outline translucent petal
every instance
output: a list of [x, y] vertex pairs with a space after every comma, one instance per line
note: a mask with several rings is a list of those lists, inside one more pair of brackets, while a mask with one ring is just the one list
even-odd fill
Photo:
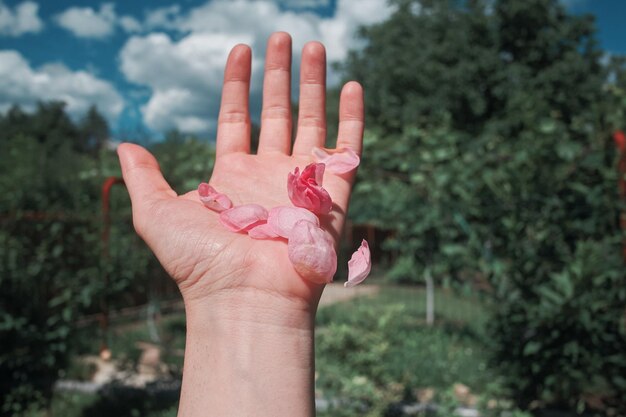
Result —
[[318, 214], [326, 214], [330, 212], [332, 208], [332, 199], [326, 190], [321, 186], [324, 172], [324, 164], [310, 164], [301, 173], [297, 167], [293, 173], [289, 173], [287, 182], [288, 194], [291, 201], [295, 206], [304, 208]]
[[337, 257], [334, 246], [333, 239], [323, 230], [315, 224], [305, 220], [300, 220], [294, 226], [289, 237], [288, 244], [288, 256], [293, 265], [295, 270], [304, 278], [315, 283], [322, 284], [331, 282], [336, 271], [337, 265]]
[[319, 226], [319, 220], [317, 216], [310, 211], [306, 209], [298, 207], [282, 206], [272, 208], [269, 213], [267, 222], [269, 226], [276, 235], [286, 238], [288, 238], [295, 224], [300, 220], [306, 220]]
[[198, 191], [200, 200], [206, 207], [212, 210], [217, 212], [221, 212], [232, 207], [232, 203], [230, 199], [224, 194], [219, 193], [211, 186], [207, 183], [201, 183], [198, 187]]
[[346, 287], [352, 287], [364, 281], [371, 271], [371, 256], [369, 246], [367, 240], [362, 240], [360, 247], [353, 254], [348, 263], [348, 281], [343, 285]]
[[335, 174], [343, 174], [351, 171], [360, 165], [360, 157], [350, 148], [342, 148], [334, 150], [331, 150], [319, 148], [314, 148], [312, 152], [314, 158], [317, 163], [323, 163], [328, 171]]
[[219, 218], [221, 223], [230, 230], [234, 232], [247, 231], [260, 224], [265, 223], [268, 217], [268, 211], [262, 206], [255, 204], [248, 204], [237, 206], [221, 212]]
[[266, 222], [257, 225], [248, 230], [248, 234], [251, 238], [256, 239], [271, 239], [281, 237], [275, 233], [271, 226]]

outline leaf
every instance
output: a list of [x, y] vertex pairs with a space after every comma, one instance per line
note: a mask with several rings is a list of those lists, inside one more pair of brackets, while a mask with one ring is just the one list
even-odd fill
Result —
[[530, 356], [535, 354], [541, 350], [542, 346], [543, 345], [539, 342], [535, 341], [530, 341], [532, 342], [529, 342], [524, 346], [523, 353], [524, 356]]

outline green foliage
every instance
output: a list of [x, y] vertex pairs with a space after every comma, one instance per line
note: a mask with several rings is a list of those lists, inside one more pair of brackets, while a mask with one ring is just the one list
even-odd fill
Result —
[[79, 141], [79, 150], [96, 154], [101, 151], [106, 140], [109, 139], [109, 128], [107, 123], [103, 116], [99, 114], [95, 106], [91, 106], [87, 113], [80, 122], [78, 127]]
[[[423, 129], [411, 128], [402, 134], [381, 138], [371, 133], [365, 138], [365, 153], [370, 156], [364, 159], [361, 169], [361, 180], [355, 188], [351, 215], [356, 222], [374, 222], [386, 228], [395, 230], [394, 236], [385, 243], [388, 249], [400, 254], [400, 258], [391, 272], [391, 277], [401, 280], [420, 280], [423, 271], [428, 267], [435, 276], [469, 279], [471, 268], [480, 257], [481, 251], [474, 219], [481, 215], [483, 207], [476, 204], [475, 190], [480, 186], [480, 158], [476, 155], [484, 151], [484, 145], [467, 139], [466, 135], [441, 128], [427, 132]], [[374, 191], [377, 195], [376, 199], [370, 198]]]
[[50, 397], [52, 385], [58, 372], [67, 362], [72, 324], [80, 310], [88, 306], [97, 289], [97, 264], [94, 260], [98, 238], [89, 230], [92, 226], [88, 218], [67, 219], [63, 208], [77, 210], [89, 197], [75, 194], [74, 190], [80, 182], [75, 173], [86, 167], [81, 157], [73, 157], [71, 145], [48, 147], [41, 146], [37, 140], [18, 135], [14, 140], [0, 142], [0, 155], [9, 155], [0, 166], [0, 212], [2, 216], [0, 234], [0, 329], [2, 342], [0, 350], [0, 374], [4, 376], [0, 382], [0, 413], [9, 414], [19, 412], [25, 404], [42, 401]]
[[440, 295], [439, 299], [448, 301], [437, 304], [437, 314], [442, 316], [441, 326], [430, 328], [424, 327], [422, 302], [423, 292], [405, 289], [383, 289], [380, 295], [323, 308], [318, 315], [316, 335], [317, 393], [323, 397], [341, 401], [341, 406], [332, 409], [329, 415], [338, 416], [369, 415], [382, 415], [384, 410], [391, 404], [403, 401], [414, 402], [416, 389], [429, 387], [444, 391], [454, 383], [462, 382], [480, 391], [491, 377], [483, 354], [484, 350], [477, 333], [473, 329], [478, 330], [476, 319], [482, 314], [480, 306], [475, 306], [475, 315], [467, 315], [461, 331], [455, 326], [459, 323], [448, 319], [454, 312], [454, 303], [464, 302], [457, 297]]
[[[81, 315], [97, 313], [106, 305], [111, 309], [153, 301], [166, 291], [176, 295], [174, 287], [153, 256], [133, 231], [129, 198], [123, 187], [115, 186], [111, 193], [111, 226], [107, 257], [102, 246], [101, 188], [105, 177], [121, 175], [115, 153], [104, 146], [108, 133], [106, 122], [93, 107], [78, 124], [65, 115], [63, 103], [41, 103], [35, 113], [24, 113], [16, 106], [0, 119], [0, 261], [0, 415], [17, 415], [30, 412], [48, 404], [51, 396], [53, 383], [68, 365], [69, 357], [82, 343], [76, 339], [75, 322]], [[210, 144], [191, 138], [185, 138], [180, 141], [154, 146], [164, 161], [164, 173], [180, 191], [188, 191], [207, 178], [215, 152]], [[96, 351], [104, 335], [94, 334], [86, 342]]]
[[[493, 324], [496, 361], [501, 361], [516, 378], [512, 386], [525, 404], [537, 399], [549, 404], [555, 404], [575, 409], [584, 403], [582, 396], [592, 394], [607, 398], [621, 398], [626, 390], [626, 356], [624, 352], [626, 333], [624, 310], [626, 302], [622, 260], [617, 256], [619, 245], [607, 239], [603, 241], [584, 241], [578, 243], [572, 261], [557, 272], [553, 272], [544, 282], [535, 284], [530, 294], [522, 294], [523, 287], [515, 286], [502, 297], [505, 301]], [[541, 390], [532, 384], [541, 380]]]
[[601, 51], [596, 47], [594, 22], [587, 16], [570, 16], [556, 0], [508, 1], [484, 2], [394, 1], [397, 11], [386, 22], [363, 29], [366, 48], [352, 54], [345, 67], [347, 74], [362, 81], [368, 94], [367, 119], [371, 122], [365, 140], [365, 156], [350, 211], [353, 219], [394, 231], [385, 246], [400, 258], [389, 274], [394, 279], [420, 282], [427, 269], [438, 281], [481, 286], [492, 296], [495, 315], [491, 328], [495, 364], [500, 367], [518, 403], [526, 407], [534, 400], [579, 411], [584, 397], [595, 393], [619, 401], [626, 393], [623, 381], [626, 346], [623, 311], [626, 281], [620, 247], [619, 212], [624, 209], [617, 195], [616, 157], [610, 133], [624, 124], [624, 65], [617, 58], [608, 68], [600, 64]]
[[196, 189], [199, 183], [208, 181], [213, 165], [215, 157], [215, 149], [204, 141], [198, 139], [192, 136], [187, 136], [173, 130], [167, 134], [163, 142], [155, 143], [150, 149], [158, 160], [161, 168], [167, 181], [174, 190], [181, 194]]

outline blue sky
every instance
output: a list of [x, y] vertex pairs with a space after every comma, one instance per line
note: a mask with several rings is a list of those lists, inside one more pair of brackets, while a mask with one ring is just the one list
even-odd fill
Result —
[[[300, 48], [309, 40], [320, 40], [326, 44], [329, 61], [342, 60], [354, 45], [354, 31], [359, 25], [384, 20], [391, 11], [384, 0], [179, 0], [89, 1], [85, 0], [0, 0], [0, 111], [5, 111], [13, 102], [31, 110], [38, 100], [60, 99], [66, 101], [69, 114], [79, 118], [94, 102], [110, 121], [116, 135], [143, 129], [158, 134], [173, 128], [209, 136], [213, 135], [219, 100], [220, 85], [225, 58], [231, 47], [240, 42], [251, 44], [253, 51], [252, 113], [258, 117], [260, 107], [262, 62], [267, 35], [277, 30], [289, 31], [294, 39], [294, 62], [296, 74]], [[596, 16], [601, 46], [612, 54], [626, 54], [626, 27], [621, 19], [626, 15], [626, 0], [562, 0], [572, 13], [590, 13]], [[329, 69], [329, 83], [337, 83], [338, 75]]]
[[626, 27], [625, 23], [626, 15], [626, 1], [622, 0], [569, 0], [564, 2], [571, 12], [579, 14], [586, 13], [594, 15], [596, 19], [596, 25], [598, 29], [598, 37], [602, 48], [613, 54], [626, 54]]

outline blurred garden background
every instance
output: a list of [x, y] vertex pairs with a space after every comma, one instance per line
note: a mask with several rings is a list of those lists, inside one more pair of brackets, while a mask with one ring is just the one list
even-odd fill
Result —
[[[557, 0], [393, 0], [382, 20], [364, 23], [349, 41], [347, 54], [333, 61], [333, 78], [360, 81], [366, 90], [366, 126], [364, 155], [353, 194], [340, 266], [364, 237], [371, 242], [375, 264], [372, 275], [360, 289], [328, 288], [316, 321], [316, 400], [320, 416], [626, 416], [626, 141], [626, 58], [601, 48], [594, 16], [574, 12]], [[133, 141], [148, 147], [158, 159], [165, 177], [176, 191], [185, 193], [210, 177], [214, 156], [213, 136], [186, 119], [158, 132], [158, 124], [135, 130], [112, 124], [110, 110], [96, 101], [79, 109], [70, 98], [46, 93], [34, 106], [16, 100], [0, 116], [0, 416], [176, 416], [186, 326], [178, 291], [132, 228], [130, 205], [114, 150], [121, 141]], [[335, 142], [339, 85], [335, 81], [328, 96], [329, 147]], [[17, 18], [24, 3], [14, 6], [0, 4]], [[156, 105], [151, 100], [143, 110], [146, 118]], [[334, 281], [342, 282], [347, 272], [340, 269]], [[260, 127], [254, 126], [253, 146]]]

